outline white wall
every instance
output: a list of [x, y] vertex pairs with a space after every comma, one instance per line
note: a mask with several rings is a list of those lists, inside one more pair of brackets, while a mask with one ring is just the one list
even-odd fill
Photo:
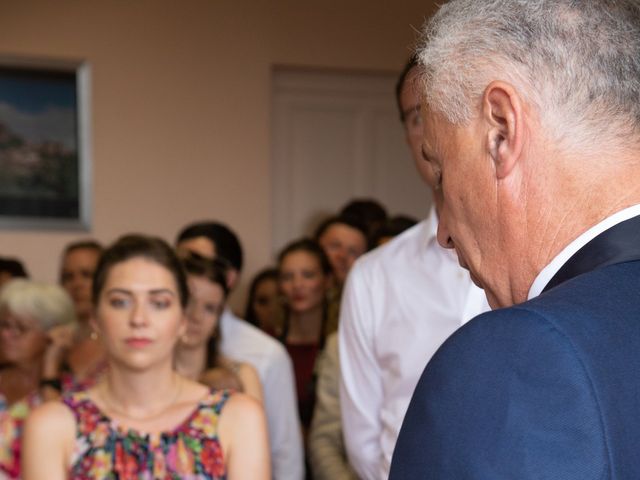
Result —
[[0, 230], [0, 255], [13, 255], [24, 259], [33, 276], [46, 280], [55, 280], [59, 253], [65, 243], [81, 236], [91, 236], [108, 243], [124, 232], [137, 231], [156, 234], [171, 240], [180, 227], [193, 219], [215, 218], [228, 222], [241, 236], [247, 255], [244, 285], [258, 268], [270, 261], [272, 231], [270, 223], [270, 71], [274, 65], [377, 71], [397, 71], [402, 67], [415, 36], [414, 31], [433, 8], [432, 2], [413, 0], [395, 2], [364, 0], [309, 2], [274, 0], [268, 2], [225, 0], [121, 0], [103, 1], [67, 0], [1, 0], [0, 5], [0, 54], [85, 59], [92, 65], [92, 114], [94, 206], [93, 225], [91, 232], [27, 231]]

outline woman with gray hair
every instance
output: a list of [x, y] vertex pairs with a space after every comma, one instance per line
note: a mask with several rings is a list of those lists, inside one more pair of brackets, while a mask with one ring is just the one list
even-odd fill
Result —
[[14, 479], [20, 478], [20, 440], [23, 422], [30, 411], [44, 400], [40, 391], [42, 366], [52, 330], [76, 322], [73, 304], [66, 292], [60, 286], [21, 279], [9, 281], [0, 291], [0, 349], [3, 355], [3, 363], [0, 367], [0, 477]]

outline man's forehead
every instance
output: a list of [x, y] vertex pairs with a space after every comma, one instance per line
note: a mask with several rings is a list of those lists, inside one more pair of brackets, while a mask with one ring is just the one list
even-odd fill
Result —
[[183, 240], [178, 245], [178, 249], [183, 250], [187, 250], [207, 258], [214, 258], [217, 253], [215, 243], [205, 236], [198, 236]]
[[423, 123], [423, 141], [429, 149], [433, 146], [435, 131], [438, 125], [442, 120], [439, 115], [429, 108], [428, 104], [423, 102], [420, 107], [420, 113]]

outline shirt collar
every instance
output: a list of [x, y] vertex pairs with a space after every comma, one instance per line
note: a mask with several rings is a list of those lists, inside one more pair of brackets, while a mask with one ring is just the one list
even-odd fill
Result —
[[431, 208], [423, 229], [424, 241], [425, 246], [429, 245], [431, 242], [436, 241], [438, 224], [438, 218], [434, 205]]
[[624, 209], [608, 217], [594, 226], [590, 228], [574, 240], [561, 251], [537, 276], [531, 286], [528, 295], [528, 299], [532, 299], [540, 294], [548, 283], [566, 262], [579, 250], [601, 233], [618, 224], [633, 217], [640, 215], [640, 204], [638, 204]]

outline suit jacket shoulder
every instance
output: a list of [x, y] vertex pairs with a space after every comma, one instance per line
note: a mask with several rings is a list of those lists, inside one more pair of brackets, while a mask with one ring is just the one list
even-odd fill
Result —
[[450, 337], [436, 354], [423, 373], [406, 416], [394, 454], [391, 478], [564, 479], [640, 478], [636, 448], [640, 441], [638, 408], [640, 359], [640, 322], [636, 319], [640, 305], [640, 261], [609, 266], [577, 277], [522, 305], [487, 313], [477, 317]]

